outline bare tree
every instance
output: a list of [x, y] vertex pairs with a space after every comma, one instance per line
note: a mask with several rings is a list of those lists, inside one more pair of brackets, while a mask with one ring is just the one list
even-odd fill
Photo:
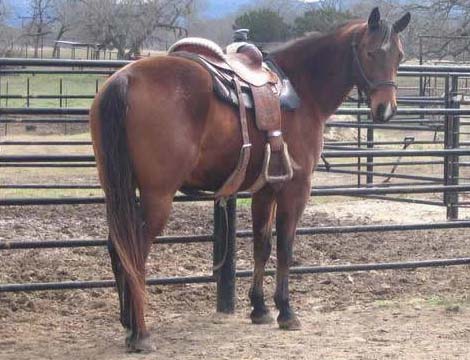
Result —
[[470, 35], [470, 0], [409, 0], [405, 2], [401, 1], [385, 0], [361, 0], [352, 7], [353, 13], [361, 17], [367, 16], [373, 6], [379, 6], [384, 17], [394, 18], [406, 11], [410, 11], [412, 15], [412, 20], [406, 31], [402, 34], [406, 48], [406, 53], [411, 56], [419, 56], [419, 38], [422, 36], [435, 36], [440, 38], [438, 39], [424, 38], [423, 55], [428, 58], [432, 59], [455, 58], [466, 52], [470, 52], [470, 41], [467, 39], [456, 39], [456, 37], [466, 36]]
[[17, 29], [13, 27], [8, 25], [7, 20], [9, 20], [11, 16], [11, 10], [8, 2], [4, 0], [0, 0], [0, 56], [10, 56], [17, 50], [17, 46], [18, 40], [21, 36], [21, 32]]
[[127, 57], [132, 54], [139, 53], [144, 43], [154, 36], [158, 30], [162, 30], [186, 34], [186, 27], [185, 18], [192, 10], [193, 0], [81, 0], [83, 12], [81, 24], [85, 33], [93, 40], [109, 48], [117, 49], [119, 58]]
[[383, 18], [392, 18], [397, 16], [404, 11], [403, 5], [401, 5], [399, 1], [393, 0], [362, 0], [355, 3], [351, 8], [351, 12], [360, 18], [367, 18], [370, 13], [372, 8], [378, 6], [380, 9], [381, 14]]
[[45, 36], [51, 33], [51, 25], [55, 22], [54, 7], [54, 0], [30, 0], [29, 6], [30, 8], [30, 21], [27, 22], [26, 29], [26, 36], [33, 38], [34, 52], [34, 57], [38, 57], [39, 53], [39, 48]]
[[[414, 25], [410, 30], [415, 32], [416, 38], [420, 35], [430, 35], [440, 37], [437, 41], [429, 41], [423, 52], [426, 57], [434, 59], [455, 58], [464, 53], [470, 51], [470, 41], [463, 39], [465, 41], [459, 41], [458, 37], [465, 37], [470, 35], [470, 1], [466, 0], [433, 0], [417, 1], [415, 0], [406, 6], [409, 11], [415, 16]], [[418, 48], [416, 42], [414, 48]]]
[[193, 36], [206, 38], [214, 41], [220, 45], [226, 45], [232, 41], [233, 35], [233, 29], [232, 25], [235, 20], [235, 15], [231, 14], [222, 18], [211, 19], [207, 19], [197, 18], [192, 20], [189, 26], [188, 31], [189, 36]]
[[78, 15], [81, 13], [80, 2], [76, 0], [53, 0], [54, 24], [53, 23], [54, 34], [55, 32], [54, 39], [55, 39], [53, 51], [53, 57], [57, 56], [58, 49], [58, 45], [57, 41], [61, 40], [67, 33], [69, 33], [78, 27], [82, 17]]

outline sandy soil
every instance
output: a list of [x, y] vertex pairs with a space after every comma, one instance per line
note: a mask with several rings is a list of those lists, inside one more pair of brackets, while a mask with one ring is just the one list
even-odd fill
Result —
[[[236, 315], [221, 316], [214, 313], [214, 285], [190, 285], [150, 287], [147, 319], [158, 351], [152, 355], [126, 354], [123, 342], [123, 333], [118, 321], [117, 296], [113, 289], [0, 294], [0, 359], [212, 359], [434, 359], [467, 358], [470, 337], [469, 304], [469, 268], [460, 266], [451, 268], [297, 276], [292, 276], [292, 301], [303, 324], [303, 330], [296, 332], [282, 332], [275, 325], [257, 326], [249, 324], [248, 279], [238, 281]], [[378, 234], [357, 234], [298, 237], [295, 249], [295, 265], [336, 264], [467, 256], [470, 243], [466, 229]], [[72, 280], [112, 279], [108, 257], [104, 248], [1, 251], [0, 283]], [[106, 236], [103, 208], [98, 206], [41, 207], [3, 208], [0, 223], [0, 241], [17, 240], [100, 239]], [[413, 206], [375, 201], [339, 200], [309, 206], [300, 226], [345, 224], [443, 221], [443, 209], [425, 206]], [[208, 274], [211, 269], [211, 245], [156, 245], [151, 253], [148, 269], [149, 276]], [[212, 208], [210, 204], [176, 204], [166, 234], [200, 234], [210, 231], [212, 224]], [[249, 240], [240, 240], [238, 246], [238, 268], [251, 269], [251, 244]], [[249, 228], [249, 207], [239, 207], [239, 229]], [[272, 299], [275, 281], [269, 276], [265, 281], [268, 302], [275, 313]], [[269, 266], [274, 267], [275, 248]]]

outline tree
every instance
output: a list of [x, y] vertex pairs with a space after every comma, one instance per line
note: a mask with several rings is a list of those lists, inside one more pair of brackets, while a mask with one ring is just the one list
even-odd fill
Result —
[[81, 4], [79, 0], [53, 0], [54, 22], [52, 26], [55, 34], [54, 38], [55, 40], [53, 50], [53, 57], [56, 57], [58, 52], [58, 46], [57, 41], [61, 40], [65, 35], [70, 32], [79, 27], [80, 20], [80, 16], [77, 16], [81, 10], [80, 6]]
[[348, 20], [353, 18], [353, 15], [348, 11], [344, 11], [338, 6], [336, 1], [323, 1], [319, 7], [315, 7], [307, 11], [302, 16], [295, 18], [293, 28], [294, 32], [297, 36], [301, 36], [309, 32], [315, 31], [324, 33], [330, 31]]
[[413, 34], [413, 46], [408, 48], [419, 49], [418, 42], [419, 35], [427, 35], [440, 36], [441, 38], [434, 41], [429, 41], [424, 47], [423, 52], [424, 56], [433, 59], [442, 59], [446, 57], [455, 58], [464, 53], [470, 52], [470, 41], [467, 39], [456, 40], [455, 37], [466, 36], [470, 36], [470, 2], [467, 0], [427, 0], [422, 1], [411, 1], [406, 7], [413, 15], [412, 27], [410, 30]]
[[83, 14], [81, 24], [83, 31], [91, 40], [101, 44], [108, 48], [117, 49], [119, 58], [128, 57], [132, 54], [139, 53], [145, 42], [151, 38], [158, 30], [162, 30], [186, 34], [185, 18], [192, 10], [192, 0], [81, 0], [83, 4]]
[[221, 18], [209, 19], [205, 19], [199, 18], [193, 19], [189, 27], [189, 36], [193, 36], [206, 38], [211, 40], [222, 46], [227, 44], [231, 42], [233, 37], [233, 30], [232, 25], [235, 20], [235, 16], [231, 14]]
[[405, 1], [385, 0], [362, 0], [352, 7], [352, 12], [362, 18], [367, 16], [372, 6], [379, 6], [383, 15], [391, 19], [397, 18], [406, 11], [410, 11], [412, 15], [412, 19], [408, 27], [405, 32], [401, 34], [404, 40], [407, 56], [419, 56], [419, 40], [422, 35], [428, 36], [428, 35], [441, 37], [437, 39], [423, 38], [423, 54], [425, 58], [432, 59], [439, 59], [448, 58], [455, 59], [464, 54], [470, 52], [470, 41], [467, 39], [457, 39], [454, 37], [470, 35], [470, 1], [466, 0], [409, 0]]
[[21, 32], [17, 29], [13, 27], [8, 25], [8, 21], [11, 15], [11, 10], [8, 3], [4, 0], [0, 0], [0, 56], [3, 57], [7, 56], [11, 56], [15, 50], [15, 46], [18, 40], [21, 36]]
[[51, 32], [50, 27], [55, 22], [54, 9], [54, 4], [53, 0], [30, 0], [29, 6], [30, 10], [30, 20], [27, 24], [26, 29], [26, 35], [33, 39], [34, 49], [34, 57], [38, 57], [38, 53], [39, 47], [45, 36]]
[[276, 12], [269, 9], [261, 9], [257, 10], [253, 10], [246, 12], [234, 20], [234, 28], [246, 28], [250, 29], [250, 39], [256, 42], [273, 42], [286, 40], [290, 34], [290, 27], [285, 23], [283, 18]]

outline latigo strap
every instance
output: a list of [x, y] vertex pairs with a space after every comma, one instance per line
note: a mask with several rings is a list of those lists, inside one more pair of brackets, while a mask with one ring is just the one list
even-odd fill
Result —
[[238, 79], [235, 76], [233, 80], [235, 86], [239, 102], [239, 110], [241, 129], [243, 145], [242, 146], [237, 166], [230, 176], [216, 193], [215, 196], [216, 200], [232, 195], [237, 192], [245, 179], [247, 167], [250, 159], [252, 145], [250, 142], [248, 130], [246, 110], [242, 94], [241, 85]]

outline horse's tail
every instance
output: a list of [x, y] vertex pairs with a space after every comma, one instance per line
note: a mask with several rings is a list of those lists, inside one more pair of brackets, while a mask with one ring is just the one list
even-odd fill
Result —
[[126, 118], [128, 106], [128, 77], [124, 74], [115, 77], [107, 86], [101, 95], [99, 103], [99, 114], [101, 141], [101, 180], [106, 198], [106, 206], [110, 240], [116, 251], [121, 263], [131, 294], [131, 300], [135, 310], [143, 309], [145, 302], [145, 291], [144, 268], [145, 262], [141, 215], [136, 196], [136, 183], [129, 153], [126, 132]]

